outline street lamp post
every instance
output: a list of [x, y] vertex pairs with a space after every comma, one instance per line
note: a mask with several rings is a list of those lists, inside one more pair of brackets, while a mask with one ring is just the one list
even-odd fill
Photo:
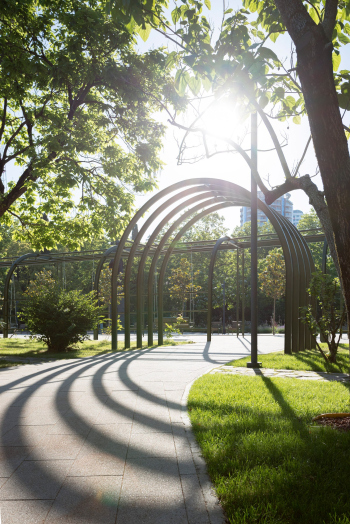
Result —
[[254, 368], [262, 366], [257, 360], [258, 349], [257, 342], [257, 322], [258, 318], [257, 311], [257, 287], [258, 283], [257, 272], [257, 183], [254, 175], [257, 170], [257, 112], [251, 114], [251, 160], [252, 164], [251, 179], [251, 362], [247, 362], [247, 367], [251, 367]]

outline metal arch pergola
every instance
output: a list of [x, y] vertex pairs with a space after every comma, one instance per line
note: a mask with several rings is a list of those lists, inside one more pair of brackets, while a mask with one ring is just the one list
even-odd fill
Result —
[[[188, 229], [204, 216], [226, 207], [237, 206], [251, 206], [251, 197], [249, 192], [233, 183], [211, 178], [196, 178], [177, 183], [161, 191], [150, 199], [135, 215], [127, 227], [115, 252], [112, 274], [112, 349], [117, 349], [117, 284], [118, 268], [128, 238], [132, 230], [144, 213], [162, 199], [168, 197], [149, 217], [141, 228], [130, 250], [124, 274], [125, 322], [125, 348], [130, 347], [130, 281], [132, 266], [143, 237], [151, 228], [152, 232], [144, 249], [138, 266], [136, 291], [137, 337], [137, 347], [142, 347], [142, 324], [144, 289], [144, 270], [147, 257], [152, 255], [152, 260], [148, 275], [147, 301], [148, 305], [148, 344], [153, 345], [153, 298], [152, 293], [157, 263], [160, 255], [165, 254], [159, 271], [158, 288], [158, 344], [163, 344], [163, 287], [166, 268], [171, 255], [179, 242]], [[299, 321], [299, 307], [306, 305], [309, 300], [306, 289], [312, 273], [315, 269], [310, 251], [305, 240], [294, 226], [285, 218], [259, 200], [257, 207], [263, 211], [274, 227], [283, 250], [286, 266], [286, 309], [285, 352], [289, 353], [313, 346], [311, 336], [305, 325]], [[155, 239], [168, 223], [178, 215], [184, 211], [170, 226], [158, 244], [154, 245]], [[174, 206], [164, 218], [154, 229], [154, 224], [162, 212]], [[171, 236], [180, 226], [181, 228], [169, 245], [167, 243]]]

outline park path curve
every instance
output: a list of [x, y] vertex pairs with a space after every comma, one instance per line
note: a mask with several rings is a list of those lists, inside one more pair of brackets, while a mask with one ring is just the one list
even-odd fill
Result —
[[[188, 387], [197, 377], [235, 358], [246, 356], [250, 350], [250, 337], [215, 336], [210, 344], [202, 336], [194, 337], [195, 343], [187, 345], [163, 347], [88, 358], [30, 364], [0, 370], [0, 412], [1, 432], [0, 455], [0, 494], [1, 524], [79, 524], [128, 524], [133, 523], [148, 524], [215, 524], [224, 522], [224, 516], [207, 475], [205, 465], [190, 429], [184, 409]], [[283, 350], [283, 336], [259, 336], [260, 352]]]

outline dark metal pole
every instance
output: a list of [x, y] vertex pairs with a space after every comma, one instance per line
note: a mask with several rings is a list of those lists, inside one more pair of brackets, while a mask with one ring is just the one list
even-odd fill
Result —
[[257, 170], [257, 113], [252, 113], [251, 118], [251, 161], [252, 165], [251, 176], [251, 362], [247, 362], [247, 367], [260, 367], [261, 365], [257, 360], [258, 349], [257, 338], [257, 322], [258, 318], [257, 313], [257, 287], [258, 283], [257, 278], [257, 183], [254, 175]]
[[236, 287], [236, 335], [238, 338], [239, 334], [239, 307], [240, 297], [239, 272], [239, 250], [237, 247], [236, 254], [236, 280], [237, 278]]
[[223, 284], [222, 283], [223, 293], [223, 333], [225, 336], [226, 332], [226, 328], [225, 311], [226, 304], [225, 295], [225, 280]]
[[244, 271], [244, 248], [242, 251], [242, 334], [243, 338], [245, 334], [245, 290]]

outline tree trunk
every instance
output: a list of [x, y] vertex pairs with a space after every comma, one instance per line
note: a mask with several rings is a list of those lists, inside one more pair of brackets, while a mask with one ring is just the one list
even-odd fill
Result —
[[[333, 77], [332, 54], [333, 47], [321, 24], [317, 25], [310, 17], [300, 0], [274, 0], [277, 6], [289, 33], [294, 42], [297, 53], [297, 70], [301, 83], [315, 151], [323, 183], [325, 196], [331, 222], [348, 316], [350, 309], [350, 266], [349, 261], [350, 241], [350, 162], [348, 146], [344, 131]], [[327, 0], [329, 7], [331, 2]]]

